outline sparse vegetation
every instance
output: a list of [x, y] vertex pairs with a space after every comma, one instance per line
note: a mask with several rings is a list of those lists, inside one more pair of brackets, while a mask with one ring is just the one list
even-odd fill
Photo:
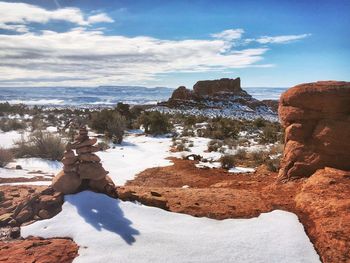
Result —
[[172, 126], [167, 115], [161, 113], [157, 111], [154, 111], [150, 112], [145, 112], [140, 115], [138, 119], [138, 124], [143, 126], [145, 130], [146, 133], [154, 135], [159, 135], [164, 134], [170, 132]]
[[223, 155], [220, 159], [221, 166], [223, 169], [227, 169], [228, 170], [234, 167], [235, 165], [235, 155]]
[[13, 160], [14, 156], [11, 150], [3, 148], [0, 148], [0, 167], [4, 167], [10, 162]]
[[16, 157], [38, 157], [51, 160], [61, 160], [65, 149], [65, 144], [61, 138], [61, 137], [48, 132], [36, 131], [31, 134], [26, 138], [23, 137], [19, 140], [15, 142], [14, 153]]

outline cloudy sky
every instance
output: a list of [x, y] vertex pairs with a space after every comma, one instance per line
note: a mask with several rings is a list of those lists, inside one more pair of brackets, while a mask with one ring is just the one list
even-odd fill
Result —
[[80, 86], [125, 85], [164, 86], [175, 88], [180, 85], [191, 87], [198, 80], [241, 76], [243, 86], [265, 86], [288, 87], [299, 83], [320, 80], [350, 80], [350, 0], [288, 1], [278, 0], [240, 1], [185, 0], [181, 1], [147, 0], [132, 1], [120, 0], [64, 0], [0, 1], [0, 86]]

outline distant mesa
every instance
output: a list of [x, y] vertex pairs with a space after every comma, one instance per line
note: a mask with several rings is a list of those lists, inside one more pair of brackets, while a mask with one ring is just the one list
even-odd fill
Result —
[[168, 101], [159, 103], [157, 110], [165, 113], [169, 112], [174, 113], [180, 113], [194, 115], [206, 115], [212, 117], [223, 117], [239, 119], [253, 119], [262, 118], [277, 122], [277, 104], [270, 103], [266, 104], [254, 98], [241, 88], [241, 79], [238, 77], [234, 79], [226, 78], [215, 80], [203, 80], [199, 81], [194, 85], [192, 90], [182, 86], [173, 91], [172, 95]]
[[174, 91], [171, 97], [171, 100], [196, 100], [207, 97], [214, 97], [221, 94], [226, 93], [233, 95], [248, 95], [241, 87], [241, 82], [240, 78], [232, 79], [227, 78], [223, 78], [218, 80], [207, 80], [199, 81], [193, 86], [193, 90], [190, 90], [183, 86], [181, 86]]

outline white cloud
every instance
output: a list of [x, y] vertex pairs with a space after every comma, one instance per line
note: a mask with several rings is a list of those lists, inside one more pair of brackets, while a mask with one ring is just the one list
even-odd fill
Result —
[[88, 22], [92, 24], [95, 23], [100, 23], [104, 22], [106, 23], [110, 23], [114, 22], [114, 20], [104, 13], [100, 13], [100, 14], [93, 15], [88, 17]]
[[254, 66], [265, 66], [257, 64], [263, 59], [263, 54], [269, 49], [263, 48], [232, 50], [226, 41], [218, 39], [200, 40], [165, 40], [142, 36], [137, 37], [109, 36], [98, 30], [88, 30], [81, 27], [62, 33], [46, 30], [39, 34], [29, 33], [17, 35], [0, 35], [0, 85], [6, 86], [13, 85], [62, 85], [97, 85], [117, 83], [135, 83], [154, 79], [158, 74], [176, 72], [202, 72]]
[[210, 35], [215, 38], [222, 39], [226, 41], [230, 41], [234, 40], [239, 39], [241, 38], [244, 32], [244, 30], [242, 29], [228, 29], [230, 30], [225, 30], [219, 33], [214, 34]]
[[[48, 86], [52, 85], [71, 86], [90, 86], [120, 84], [138, 84], [157, 79], [158, 75], [176, 72], [196, 72], [225, 71], [236, 68], [257, 67], [269, 67], [274, 65], [262, 63], [265, 53], [270, 49], [266, 47], [248, 48], [238, 48], [240, 43], [248, 40], [242, 38], [244, 29], [230, 29], [211, 35], [212, 38], [206, 39], [171, 40], [154, 38], [145, 36], [131, 37], [104, 34], [103, 28], [94, 28], [91, 24], [104, 22], [113, 23], [113, 19], [101, 12], [87, 17], [79, 8], [61, 8], [54, 10], [47, 10], [37, 6], [21, 3], [0, 2], [0, 29], [15, 31], [18, 34], [0, 34], [0, 86]], [[66, 32], [57, 32], [50, 30], [43, 30], [39, 32], [31, 32], [31, 23], [40, 23], [44, 24], [52, 20], [61, 20], [73, 23], [75, 27]], [[273, 37], [263, 37], [252, 40], [262, 44], [273, 43], [286, 43], [309, 35], [305, 34]]]
[[290, 35], [272, 36], [263, 36], [254, 40], [255, 39], [251, 39], [251, 41], [255, 41], [262, 44], [282, 44], [287, 43], [298, 40], [303, 39], [307, 37], [311, 36], [311, 34], [301, 34], [299, 35]]
[[54, 10], [47, 10], [43, 8], [37, 6], [24, 3], [20, 3], [0, 2], [0, 29], [13, 30], [19, 32], [24, 32], [25, 25], [29, 23], [40, 23], [44, 24], [52, 20], [57, 20], [70, 22], [82, 26], [86, 26], [90, 24], [102, 22], [113, 22], [113, 19], [112, 19], [104, 13], [101, 13], [90, 16], [85, 19], [83, 14], [80, 9], [71, 7], [67, 8], [61, 8]]

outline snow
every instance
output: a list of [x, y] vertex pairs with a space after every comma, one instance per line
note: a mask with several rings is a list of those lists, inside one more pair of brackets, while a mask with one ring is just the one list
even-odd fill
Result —
[[57, 128], [58, 127], [50, 126], [46, 128], [46, 131], [51, 132], [53, 133], [58, 131]]
[[200, 161], [196, 164], [194, 165], [198, 168], [206, 169], [204, 168], [211, 168], [209, 169], [216, 168], [221, 168], [221, 163], [219, 162], [204, 162]]
[[38, 221], [21, 229], [22, 236], [27, 237], [31, 235], [47, 238], [54, 237], [71, 237], [79, 246], [79, 255], [74, 261], [75, 263], [102, 262], [280, 262], [289, 263], [306, 262], [310, 263], [321, 262], [298, 219], [294, 214], [278, 210], [250, 219], [236, 219], [216, 220], [205, 218], [198, 218], [183, 214], [168, 212], [158, 208], [149, 207], [129, 202], [123, 202], [101, 194], [86, 191], [75, 195], [67, 195], [61, 212], [56, 216], [47, 220]]
[[238, 167], [234, 167], [230, 169], [229, 170], [230, 173], [251, 173], [255, 172], [255, 169], [251, 168], [241, 167], [236, 166]]
[[0, 130], [0, 147], [5, 148], [10, 148], [14, 147], [14, 141], [21, 139], [22, 135], [23, 135], [27, 134], [22, 132], [17, 131], [1, 132]]
[[114, 149], [109, 149], [103, 152], [99, 152], [95, 153], [101, 158], [102, 166], [110, 173], [108, 174], [116, 185], [124, 185], [127, 180], [132, 180], [136, 174], [141, 172], [148, 168], [156, 167], [160, 167], [172, 165], [172, 161], [165, 159], [170, 156], [169, 150], [171, 143], [171, 139], [163, 137], [156, 137], [133, 134], [125, 137], [121, 145], [116, 145]]
[[48, 160], [40, 158], [20, 158], [16, 159], [7, 165], [8, 168], [13, 168], [17, 166], [15, 165], [19, 165], [21, 166], [23, 170], [32, 171], [40, 171], [44, 173], [55, 174], [59, 172], [62, 169], [63, 165], [61, 162], [57, 161]]

